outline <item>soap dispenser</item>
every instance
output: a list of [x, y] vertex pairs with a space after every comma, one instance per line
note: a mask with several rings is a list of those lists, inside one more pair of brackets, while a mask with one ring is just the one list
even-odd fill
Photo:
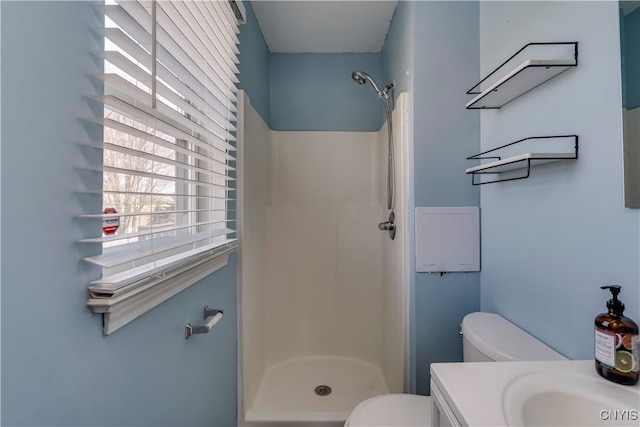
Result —
[[601, 286], [601, 289], [607, 289], [611, 292], [613, 297], [607, 303], [608, 312], [598, 315], [595, 319], [595, 363], [596, 371], [603, 377], [618, 384], [633, 385], [638, 382], [640, 372], [640, 345], [638, 337], [638, 326], [632, 319], [623, 316], [624, 304], [618, 298], [621, 289], [619, 285]]

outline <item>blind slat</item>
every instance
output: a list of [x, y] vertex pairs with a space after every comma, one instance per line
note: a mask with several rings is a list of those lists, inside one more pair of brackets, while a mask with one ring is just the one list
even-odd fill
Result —
[[[162, 64], [158, 65], [157, 70], [160, 83], [180, 93], [202, 111], [212, 111], [224, 120], [235, 121], [237, 109], [233, 104], [227, 105], [213, 94], [209, 94], [207, 89], [191, 76], [183, 76], [184, 81], [180, 79]], [[140, 81], [150, 84], [151, 76], [151, 55], [132, 40], [121, 30], [117, 28], [103, 28], [101, 33], [123, 49], [132, 60], [128, 59], [119, 51], [105, 51], [95, 54], [102, 57], [130, 74], [135, 73]], [[183, 66], [172, 58], [168, 61], [174, 68]], [[170, 55], [161, 50], [160, 57], [166, 57]], [[133, 71], [134, 67], [139, 71]], [[125, 60], [128, 64], [121, 61]]]
[[207, 22], [213, 22], [213, 25], [209, 24], [212, 29], [212, 33], [216, 38], [215, 42], [227, 49], [226, 53], [229, 58], [239, 54], [236, 44], [239, 43], [230, 43], [229, 38], [225, 34], [226, 30], [222, 24], [218, 22], [218, 18], [216, 12], [205, 2], [194, 2], [200, 9], [201, 14], [206, 17]]
[[[231, 222], [231, 220], [221, 221], [205, 222], [183, 225], [160, 227], [153, 229], [124, 234], [118, 234], [99, 237], [93, 237], [77, 240], [81, 243], [103, 243], [112, 242], [120, 240], [128, 240], [136, 238], [149, 236], [156, 234], [167, 233], [194, 227], [201, 227], [214, 224], [222, 224], [227, 222]], [[225, 230], [228, 232], [232, 229], [226, 228], [221, 228], [218, 230]]]
[[[148, 141], [176, 152], [177, 153], [191, 157], [198, 160], [207, 161], [211, 160], [211, 157], [207, 157], [187, 148], [182, 146], [158, 137], [152, 134], [109, 118], [85, 118], [84, 120], [101, 125], [104, 127], [119, 131], [130, 136]], [[220, 151], [215, 154], [220, 158], [214, 158], [214, 160], [225, 167], [229, 170], [236, 170], [227, 163], [228, 160], [235, 160], [235, 158], [225, 152]], [[97, 143], [93, 144], [82, 144], [100, 149], [104, 148], [102, 143]]]
[[91, 282], [90, 291], [94, 294], [107, 293], [111, 295], [116, 295], [118, 290], [137, 281], [160, 273], [185, 262], [185, 257], [191, 258], [198, 257], [206, 253], [215, 249], [228, 247], [236, 242], [232, 238], [218, 242], [201, 246], [178, 255], [167, 257], [158, 262], [154, 262], [141, 265], [121, 273], [115, 274], [111, 276]]
[[155, 254], [159, 254], [170, 251], [183, 246], [206, 243], [210, 240], [221, 236], [225, 236], [226, 230], [220, 230], [219, 234], [204, 233], [194, 234], [177, 238], [163, 240], [158, 238], [152, 250], [144, 245], [137, 244], [131, 244], [120, 247], [118, 251], [110, 251], [106, 250], [103, 254], [91, 257], [83, 258], [86, 261], [104, 268], [113, 268], [122, 265], [132, 263], [136, 261], [151, 257]]
[[[159, 65], [172, 71], [168, 72], [159, 72], [157, 77], [166, 79], [170, 78], [170, 74], [174, 74], [196, 91], [205, 93], [205, 98], [220, 100], [230, 99], [236, 103], [235, 86], [230, 86], [231, 92], [213, 86], [215, 90], [211, 93], [212, 86], [207, 84], [208, 78], [202, 80], [185, 66], [183, 61], [193, 63], [190, 57], [180, 54], [180, 50], [165, 32], [161, 31], [160, 38], [165, 44], [158, 43], [158, 58], [162, 61]], [[150, 33], [134, 19], [130, 19], [128, 15], [118, 8], [118, 14], [114, 15], [118, 21], [124, 24], [124, 30], [119, 28], [106, 28], [102, 30], [106, 37], [142, 64], [150, 71], [151, 67], [150, 43], [137, 43], [129, 36], [142, 34], [150, 38]], [[226, 73], [232, 81], [236, 80], [233, 76], [238, 73], [237, 66]], [[173, 55], [177, 53], [183, 58], [175, 59]], [[170, 43], [171, 51], [166, 49], [166, 43]], [[121, 15], [129, 18], [125, 20]]]
[[76, 215], [80, 218], [96, 219], [100, 219], [111, 218], [115, 216], [120, 217], [143, 216], [154, 215], [163, 215], [170, 214], [189, 213], [212, 212], [227, 212], [231, 210], [225, 209], [198, 209], [194, 210], [184, 210], [162, 211], [139, 213], [140, 212], [132, 213], [123, 213], [119, 212], [115, 214], [86, 214]]
[[[199, 181], [191, 179], [165, 175], [156, 174], [138, 170], [121, 168], [102, 165], [96, 166], [88, 166], [81, 168], [83, 169], [98, 172], [104, 172], [136, 176], [170, 182], [179, 182], [187, 184], [191, 184], [200, 187], [218, 188], [228, 190], [226, 186], [210, 182]], [[229, 181], [235, 180], [235, 178], [226, 176], [225, 175], [224, 180]]]
[[[180, 60], [184, 64], [191, 63], [194, 67], [188, 67], [192, 74], [198, 73], [203, 75], [202, 79], [213, 85], [224, 94], [230, 94], [235, 91], [235, 73], [221, 61], [215, 59], [224, 58], [216, 52], [209, 52], [192, 28], [194, 23], [188, 22], [171, 6], [173, 2], [163, 2], [158, 9], [158, 22], [163, 30], [159, 40], [161, 45], [165, 46], [175, 58]], [[177, 50], [174, 46], [178, 45], [183, 49]], [[213, 62], [207, 58], [214, 58]], [[170, 43], [168, 46], [165, 41]]]
[[[100, 190], [78, 190], [74, 193], [83, 194], [91, 194], [95, 195], [106, 194], [122, 195], [143, 196], [156, 196], [160, 197], [165, 196], [172, 196], [184, 198], [202, 199], [219, 200], [234, 201], [234, 198], [215, 196], [203, 196], [176, 192], [176, 193], [143, 192], [129, 191], [107, 190], [102, 189]], [[237, 190], [233, 188], [228, 188], [220, 187], [224, 188], [227, 193], [235, 191]]]
[[[225, 177], [227, 176], [226, 171], [233, 170], [233, 168], [223, 163], [219, 162], [215, 165], [218, 169], [223, 169], [225, 173], [214, 170], [213, 167], [207, 169], [208, 163], [198, 162], [198, 164], [204, 164], [205, 167], [192, 165], [187, 163], [174, 160], [142, 151], [107, 142], [100, 144], [84, 144], [93, 148], [97, 148], [131, 156], [152, 161], [152, 162], [177, 168], [184, 173], [192, 172], [211, 173]], [[216, 162], [215, 160], [206, 158], [206, 162]]]
[[[169, 101], [174, 106], [186, 112], [201, 123], [210, 123], [210, 130], [217, 131], [221, 133], [225, 133], [237, 130], [230, 120], [231, 117], [235, 121], [235, 115], [226, 110], [226, 119], [214, 108], [200, 100], [199, 104], [188, 102], [160, 80], [158, 86], [158, 95]], [[151, 86], [151, 76], [146, 72], [132, 63], [117, 52], [109, 52], [113, 55], [103, 55], [111, 63], [115, 65], [134, 79], [136, 83], [140, 83], [149, 89]], [[108, 82], [121, 89], [123, 84], [113, 80], [113, 76], [117, 76], [126, 81], [122, 76], [112, 73], [92, 73], [92, 77]], [[150, 96], [150, 91], [145, 93]], [[130, 80], [129, 84], [134, 84]], [[200, 109], [204, 107], [204, 111]]]
[[[175, 128], [180, 128], [184, 132], [188, 132], [201, 135], [209, 140], [214, 140], [218, 139], [228, 141], [234, 141], [235, 137], [225, 129], [216, 126], [217, 129], [211, 130], [207, 128], [178, 112], [163, 102], [160, 102], [154, 110], [155, 116], [152, 111], [150, 115], [154, 118], [160, 119], [166, 123], [170, 124]], [[149, 93], [138, 87], [133, 83], [116, 74], [101, 74], [94, 74], [94, 76], [98, 76], [113, 88], [132, 98], [127, 102], [134, 105], [143, 110], [147, 111], [151, 108], [151, 98]], [[216, 124], [212, 122], [209, 124]]]
[[102, 195], [104, 207], [115, 208], [118, 213], [83, 212], [76, 216], [94, 222], [117, 216], [120, 220], [117, 233], [83, 238], [78, 242], [102, 245], [102, 254], [84, 259], [103, 268], [103, 278], [92, 282], [91, 291], [96, 293], [133, 288], [156, 275], [201, 259], [208, 252], [235, 244], [235, 156], [238, 68], [238, 26], [230, 6], [226, 1], [198, 2], [183, 0], [162, 1], [148, 0], [109, 0], [109, 4], [97, 8], [105, 15], [105, 27], [96, 31], [105, 38], [105, 50], [94, 54], [106, 64], [103, 72], [93, 74], [106, 92], [90, 97], [104, 106], [104, 116], [85, 119], [104, 128], [103, 140], [81, 144], [102, 151], [103, 164], [87, 164], [80, 169], [101, 172], [104, 188], [83, 190], [77, 193]]
[[239, 74], [239, 70], [236, 65], [237, 61], [237, 53], [225, 44], [220, 42], [218, 36], [214, 33], [209, 33], [204, 30], [208, 25], [205, 19], [205, 16], [197, 2], [180, 2], [179, 5], [187, 9], [195, 21], [198, 22], [200, 31], [205, 34], [205, 40], [203, 41], [210, 51], [212, 50], [217, 52], [221, 57], [231, 59], [231, 60], [227, 62], [234, 74]]
[[223, 152], [236, 151], [235, 147], [230, 144], [226, 141], [217, 137], [215, 142], [221, 147], [212, 146], [213, 143], [208, 143], [191, 135], [183, 130], [164, 120], [164, 117], [157, 117], [152, 115], [152, 112], [140, 105], [134, 106], [112, 95], [96, 96], [92, 98], [108, 106], [128, 115], [132, 118], [140, 122], [153, 121], [155, 129], [172, 136], [178, 139], [182, 139], [197, 146], [198, 148], [206, 150], [215, 149]]

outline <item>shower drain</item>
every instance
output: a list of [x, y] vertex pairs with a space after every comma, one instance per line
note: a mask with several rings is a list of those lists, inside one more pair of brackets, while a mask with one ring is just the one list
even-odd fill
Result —
[[332, 388], [326, 385], [320, 385], [316, 387], [315, 386], [314, 392], [319, 396], [326, 396], [332, 393]]

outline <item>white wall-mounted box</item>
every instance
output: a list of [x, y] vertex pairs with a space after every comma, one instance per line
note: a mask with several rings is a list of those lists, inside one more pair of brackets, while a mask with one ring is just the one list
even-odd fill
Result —
[[415, 211], [416, 272], [468, 272], [480, 270], [480, 248], [479, 207], [417, 207]]

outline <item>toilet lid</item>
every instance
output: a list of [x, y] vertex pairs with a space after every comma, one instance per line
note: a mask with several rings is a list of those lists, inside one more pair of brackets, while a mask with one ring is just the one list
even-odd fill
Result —
[[431, 423], [431, 406], [430, 397], [407, 394], [387, 394], [368, 399], [362, 402], [354, 409], [349, 417], [348, 422], [348, 427], [393, 426], [429, 426]]

